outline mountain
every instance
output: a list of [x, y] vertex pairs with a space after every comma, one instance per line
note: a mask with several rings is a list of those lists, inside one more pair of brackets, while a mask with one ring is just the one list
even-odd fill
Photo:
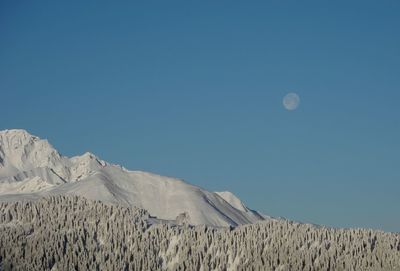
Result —
[[89, 153], [70, 158], [62, 155], [55, 149], [48, 142], [30, 134], [26, 130], [10, 130], [0, 131], [0, 201], [33, 200], [50, 195], [78, 195], [93, 200], [130, 206], [134, 206], [145, 209], [152, 215], [160, 219], [174, 220], [184, 214], [189, 223], [196, 225], [203, 224], [217, 226], [233, 226], [252, 223], [268, 218], [261, 214], [246, 207], [236, 196], [229, 192], [211, 192], [176, 178], [167, 177], [140, 171], [130, 171], [118, 165], [108, 163]]

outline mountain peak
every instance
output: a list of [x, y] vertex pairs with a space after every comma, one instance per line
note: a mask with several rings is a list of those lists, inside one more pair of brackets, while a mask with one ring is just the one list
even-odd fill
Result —
[[8, 130], [0, 131], [0, 177], [6, 175], [11, 175], [20, 171], [28, 171], [35, 168], [46, 167], [51, 168], [61, 176], [64, 175], [64, 169], [60, 161], [65, 159], [58, 152], [58, 151], [51, 146], [47, 140], [43, 140], [36, 136], [32, 135], [24, 129], [12, 129]]
[[11, 195], [16, 198], [29, 196], [34, 198], [48, 195], [65, 194], [81, 195], [90, 199], [99, 200], [106, 202], [125, 204], [145, 208], [152, 214], [162, 219], [173, 220], [178, 216], [179, 220], [190, 220], [190, 223], [221, 226], [236, 225], [255, 222], [264, 219], [246, 208], [236, 196], [224, 192], [219, 194], [211, 192], [177, 179], [139, 171], [131, 171], [119, 166], [107, 163], [90, 152], [70, 158], [60, 155], [48, 142], [30, 134], [26, 130], [15, 129], [0, 131], [0, 201], [2, 195]]
[[27, 135], [33, 136], [30, 133], [23, 129], [5, 129], [0, 131], [0, 135], [19, 135], [17, 134], [24, 135], [22, 134]]
[[5, 176], [10, 176], [21, 171], [29, 171], [35, 168], [47, 167], [55, 172], [59, 176], [65, 180], [74, 181], [86, 177], [99, 168], [109, 165], [92, 153], [87, 152], [82, 155], [70, 158], [63, 156], [46, 140], [33, 135], [22, 129], [0, 130], [0, 177]]
[[11, 130], [6, 130], [0, 131], [0, 140], [1, 140], [3, 144], [2, 145], [7, 142], [9, 144], [13, 143], [13, 147], [17, 147], [19, 145], [24, 145], [34, 141], [39, 140], [39, 138], [22, 129], [9, 129]]

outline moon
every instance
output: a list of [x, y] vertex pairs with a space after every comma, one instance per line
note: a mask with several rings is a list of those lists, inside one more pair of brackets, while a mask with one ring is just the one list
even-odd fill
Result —
[[286, 109], [290, 111], [297, 109], [300, 103], [300, 96], [293, 92], [286, 94], [283, 99], [283, 105], [285, 108]]

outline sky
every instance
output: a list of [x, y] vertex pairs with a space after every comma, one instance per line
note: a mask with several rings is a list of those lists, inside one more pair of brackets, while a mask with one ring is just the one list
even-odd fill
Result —
[[[400, 232], [400, 28], [400, 1], [150, 1], [1, 1], [0, 9], [0, 129], [21, 128], [47, 140], [64, 155], [73, 156], [89, 151], [110, 162], [120, 164], [132, 170], [143, 170], [179, 178], [212, 191], [230, 191], [237, 195], [251, 208], [273, 216], [337, 227], [368, 227]], [[302, 101], [296, 110], [286, 110], [282, 103], [283, 96], [291, 92], [297, 93]]]

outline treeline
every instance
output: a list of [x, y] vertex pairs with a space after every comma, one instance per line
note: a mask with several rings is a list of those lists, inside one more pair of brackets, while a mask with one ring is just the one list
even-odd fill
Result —
[[360, 229], [338, 229], [326, 228], [280, 220], [270, 220], [260, 223], [241, 226], [233, 229], [202, 226], [177, 226], [166, 224], [147, 225], [149, 215], [145, 210], [105, 204], [73, 196], [55, 196], [32, 202], [0, 203], [0, 270], [125, 270], [309, 270], [400, 270], [400, 234]]

